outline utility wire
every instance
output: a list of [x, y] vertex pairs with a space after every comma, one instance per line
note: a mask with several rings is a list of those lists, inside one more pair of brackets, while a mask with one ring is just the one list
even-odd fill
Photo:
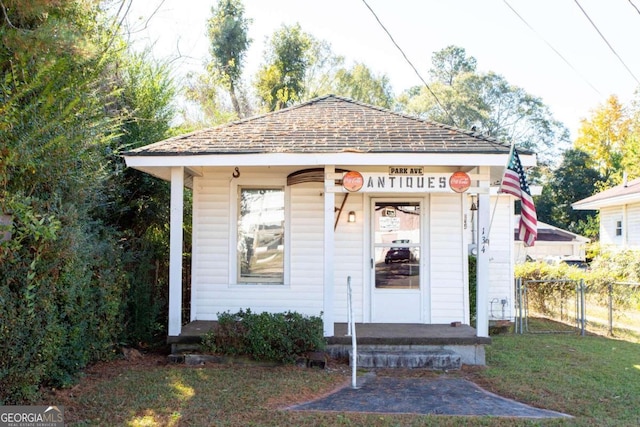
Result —
[[640, 14], [640, 9], [631, 1], [633, 0], [628, 0], [629, 4], [635, 9], [638, 14]]
[[630, 69], [622, 59], [617, 53], [612, 46], [604, 36], [590, 17], [580, 4], [578, 0], [574, 0], [577, 5], [604, 41], [610, 49], [626, 69], [636, 82], [640, 85], [640, 81], [633, 73]]
[[598, 89], [577, 70], [562, 54], [533, 28], [513, 7], [509, 4], [507, 0], [503, 0], [506, 5], [523, 23], [541, 39], [545, 42], [545, 44], [557, 54], [563, 61], [585, 81], [598, 95], [603, 96]]
[[427, 83], [421, 75], [417, 69], [409, 59], [403, 50], [398, 44], [374, 11], [369, 5], [366, 0], [362, 0], [363, 2], [373, 15], [378, 23], [388, 36], [392, 42], [402, 55], [407, 63], [411, 66], [415, 73], [434, 98], [436, 102], [440, 107], [447, 115], [452, 122], [453, 126], [457, 127], [456, 123], [453, 117], [449, 112], [443, 105]]

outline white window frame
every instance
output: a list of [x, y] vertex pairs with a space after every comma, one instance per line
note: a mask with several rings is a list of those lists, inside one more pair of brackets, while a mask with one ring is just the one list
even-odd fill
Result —
[[[290, 231], [290, 193], [289, 188], [286, 184], [286, 179], [261, 178], [247, 179], [235, 179], [230, 186], [230, 199], [229, 204], [230, 208], [229, 247], [229, 267], [228, 282], [230, 287], [238, 287], [247, 288], [254, 287], [262, 289], [271, 287], [281, 289], [290, 286], [289, 262], [291, 242]], [[265, 279], [266, 280], [244, 281], [240, 281], [240, 266], [238, 263], [238, 227], [240, 195], [240, 190], [243, 189], [258, 189], [262, 188], [266, 189], [281, 188], [284, 192], [284, 245], [283, 280], [276, 281]]]
[[615, 230], [614, 234], [616, 238], [621, 238], [623, 235], [623, 220], [621, 219], [616, 219], [615, 222]]

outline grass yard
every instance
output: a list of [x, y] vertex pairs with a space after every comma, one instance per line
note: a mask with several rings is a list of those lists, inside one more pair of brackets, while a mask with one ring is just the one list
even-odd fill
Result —
[[166, 356], [148, 355], [136, 362], [121, 360], [97, 365], [87, 370], [85, 378], [71, 389], [51, 391], [43, 404], [65, 405], [65, 421], [76, 426], [367, 426], [640, 426], [640, 344], [594, 336], [558, 335], [517, 335], [506, 334], [493, 337], [493, 345], [487, 348], [487, 368], [465, 368], [459, 372], [437, 373], [420, 370], [394, 370], [378, 371], [377, 375], [394, 375], [424, 377], [443, 375], [466, 378], [495, 393], [535, 406], [571, 414], [576, 418], [569, 420], [521, 420], [515, 419], [345, 413], [315, 413], [287, 411], [282, 408], [318, 397], [350, 383], [349, 366], [331, 362], [327, 370], [308, 369], [292, 367], [250, 367], [234, 365], [210, 365], [199, 367], [166, 364]]

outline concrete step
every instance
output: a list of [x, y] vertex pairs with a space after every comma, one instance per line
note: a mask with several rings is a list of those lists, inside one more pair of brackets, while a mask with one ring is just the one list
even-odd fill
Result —
[[[460, 355], [452, 350], [441, 350], [417, 351], [408, 350], [400, 351], [371, 350], [357, 351], [357, 366], [365, 368], [423, 368], [437, 370], [456, 370], [460, 369], [462, 364]], [[350, 352], [350, 360], [352, 360], [352, 352]]]

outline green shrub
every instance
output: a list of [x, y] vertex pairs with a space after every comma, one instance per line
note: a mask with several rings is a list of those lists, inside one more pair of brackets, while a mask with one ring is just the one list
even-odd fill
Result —
[[474, 256], [469, 256], [468, 259], [469, 288], [470, 319], [470, 324], [472, 327], [476, 327], [477, 315], [477, 301], [476, 303], [477, 295], [477, 258]]
[[316, 316], [305, 316], [295, 312], [254, 314], [249, 310], [241, 310], [234, 314], [227, 312], [218, 314], [218, 321], [215, 327], [203, 337], [202, 344], [205, 351], [230, 355], [246, 355], [256, 360], [289, 363], [293, 363], [296, 358], [309, 352], [323, 349], [325, 345], [323, 334], [323, 326], [321, 318]]
[[70, 384], [79, 371], [92, 361], [107, 358], [113, 355], [113, 346], [119, 336], [122, 323], [120, 304], [124, 287], [116, 244], [100, 233], [99, 227], [93, 228], [80, 225], [74, 219], [72, 210], [50, 214], [42, 214], [41, 201], [34, 198], [18, 197], [4, 202], [12, 214], [11, 239], [0, 242], [0, 307], [0, 347], [3, 351], [0, 361], [0, 405], [32, 402], [38, 398], [38, 390], [41, 385], [65, 386]]
[[[595, 301], [603, 305], [608, 304], [610, 284], [617, 282], [640, 282], [640, 252], [636, 250], [612, 251], [598, 247], [597, 254], [592, 261], [588, 270], [582, 270], [564, 263], [552, 264], [541, 262], [529, 262], [516, 265], [515, 276], [526, 281], [543, 280], [549, 281], [558, 280], [571, 280], [576, 281], [583, 280], [589, 295]], [[575, 282], [559, 283], [555, 286], [532, 286], [528, 288], [528, 296], [534, 307], [544, 313], [549, 312], [549, 305], [553, 304], [555, 300], [574, 291]], [[614, 304], [619, 308], [632, 307], [638, 305], [638, 298], [637, 293], [633, 287], [621, 286], [614, 286], [613, 291]]]

